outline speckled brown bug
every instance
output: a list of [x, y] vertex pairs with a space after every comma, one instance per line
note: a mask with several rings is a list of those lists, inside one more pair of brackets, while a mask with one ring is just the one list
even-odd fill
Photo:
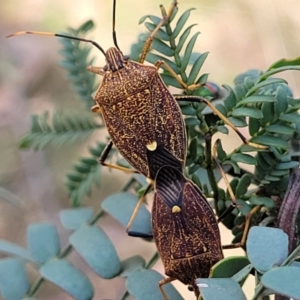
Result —
[[[160, 77], [158, 70], [163, 65], [171, 75], [175, 77], [184, 89], [194, 89], [200, 86], [195, 84], [187, 86], [175, 72], [163, 61], [159, 61], [153, 66], [144, 65], [145, 58], [150, 48], [153, 39], [159, 29], [167, 23], [177, 8], [177, 0], [173, 1], [167, 13], [161, 5], [162, 19], [150, 35], [145, 43], [139, 62], [131, 61], [128, 56], [124, 56], [117, 43], [115, 28], [116, 0], [113, 1], [113, 35], [114, 47], [110, 48], [105, 52], [99, 44], [91, 40], [47, 32], [27, 31], [18, 32], [9, 36], [32, 34], [61, 37], [91, 43], [95, 46], [105, 55], [106, 63], [105, 67], [88, 67], [89, 71], [103, 76], [102, 82], [95, 96], [96, 105], [91, 109], [95, 112], [102, 113], [111, 140], [100, 157], [101, 164], [128, 172], [127, 168], [105, 163], [113, 144], [115, 145], [123, 156], [137, 171], [152, 179], [150, 175], [147, 159], [147, 150], [155, 150], [158, 145], [162, 146], [181, 162], [184, 167], [186, 155], [186, 135], [184, 121], [176, 99], [170, 92]], [[204, 102], [227, 124], [236, 130], [234, 126], [206, 100], [200, 97], [181, 96], [177, 99], [186, 101]], [[246, 143], [245, 138], [237, 132]]]
[[155, 181], [155, 190], [153, 207], [152, 212], [152, 224], [153, 236], [165, 268], [165, 272], [169, 277], [159, 282], [159, 287], [165, 300], [169, 299], [161, 286], [165, 284], [177, 279], [188, 285], [190, 289], [194, 291], [195, 295], [199, 297], [199, 292], [198, 288], [195, 284], [195, 279], [201, 277], [208, 278], [211, 267], [216, 263], [223, 258], [222, 248], [218, 224], [213, 211], [200, 189], [182, 174], [180, 162], [167, 151], [159, 146], [156, 151], [148, 151], [148, 158], [150, 162], [150, 171], [156, 174]]

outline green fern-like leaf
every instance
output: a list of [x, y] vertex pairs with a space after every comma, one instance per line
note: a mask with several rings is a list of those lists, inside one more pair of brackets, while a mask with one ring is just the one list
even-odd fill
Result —
[[[92, 97], [92, 94], [95, 90], [95, 74], [91, 73], [86, 70], [86, 67], [93, 64], [94, 59], [88, 57], [90, 56], [91, 46], [84, 43], [72, 40], [62, 38], [60, 41], [63, 47], [60, 52], [64, 59], [59, 64], [68, 71], [68, 78], [72, 84], [73, 89], [78, 93], [79, 97], [84, 103], [88, 111], [95, 103]], [[69, 28], [69, 32], [65, 35], [71, 35], [75, 37], [81, 37], [91, 30], [94, 26], [93, 22], [89, 20], [82, 25], [77, 29]]]
[[[201, 78], [201, 84], [205, 83], [199, 74], [202, 66], [207, 56], [207, 53], [199, 54], [194, 52], [194, 47], [200, 32], [197, 32], [189, 39], [191, 31], [192, 25], [184, 29], [186, 23], [193, 8], [184, 12], [178, 19], [176, 25], [172, 26], [174, 22], [175, 13], [166, 24], [165, 28], [161, 28], [156, 36], [155, 35], [151, 48], [158, 54], [148, 53], [146, 60], [154, 64], [159, 60], [164, 60], [183, 81], [185, 84], [190, 85], [194, 83], [199, 83]], [[162, 76], [165, 82], [169, 85], [178, 88], [183, 88], [174, 77], [170, 75], [168, 71], [164, 70]], [[145, 22], [145, 26], [151, 32], [154, 30], [157, 20], [151, 16], [146, 16], [141, 18], [140, 22]], [[138, 44], [143, 44], [147, 36], [141, 34], [140, 41], [132, 47], [133, 56], [136, 57], [136, 51], [143, 48]], [[192, 63], [194, 63], [193, 68], [188, 72], [188, 66]], [[147, 22], [144, 21], [149, 18], [151, 22]], [[186, 93], [190, 94], [192, 92], [187, 90]]]
[[93, 185], [99, 184], [100, 176], [100, 172], [101, 166], [98, 160], [105, 146], [105, 143], [99, 143], [94, 147], [89, 148], [90, 156], [80, 158], [78, 162], [74, 165], [74, 170], [67, 175], [67, 179], [66, 183], [69, 193], [71, 201], [71, 205], [74, 207], [80, 206], [80, 204], [85, 196], [90, 196]]
[[49, 145], [56, 147], [59, 147], [66, 143], [81, 142], [91, 135], [95, 130], [103, 127], [89, 114], [77, 114], [65, 113], [57, 111], [52, 114], [52, 119], [50, 120], [49, 114], [47, 111], [42, 115], [32, 115], [31, 122], [31, 129], [22, 139], [20, 143], [20, 148], [25, 149], [31, 148], [40, 150]]

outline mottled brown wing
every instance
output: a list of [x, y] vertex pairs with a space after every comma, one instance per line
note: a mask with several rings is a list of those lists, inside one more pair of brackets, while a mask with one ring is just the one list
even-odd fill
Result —
[[154, 110], [153, 103], [149, 88], [153, 77], [156, 71], [155, 67], [148, 67], [130, 62], [124, 68], [118, 71], [104, 76], [102, 84], [97, 93], [95, 99], [99, 104], [111, 139], [122, 155], [134, 168], [146, 176], [148, 176], [148, 166], [146, 154], [147, 149], [146, 145], [155, 141], [154, 120]]
[[163, 147], [179, 160], [180, 160], [182, 165], [184, 165], [186, 156], [186, 150], [187, 146], [185, 126], [181, 110], [177, 102], [164, 83], [158, 73], [156, 73], [153, 79], [151, 86], [151, 97], [152, 95], [155, 111], [155, 127], [156, 137], [159, 145]]
[[[155, 202], [153, 208], [153, 234], [160, 254], [164, 263], [165, 271], [167, 275], [178, 279], [186, 284], [194, 284], [194, 280], [199, 277], [208, 277], [210, 269], [216, 262], [223, 258], [219, 229], [213, 211], [201, 191], [178, 170], [170, 166], [164, 166], [159, 171], [156, 177], [155, 194]], [[174, 206], [178, 206], [180, 210], [171, 211]]]
[[105, 75], [101, 86], [97, 92], [95, 98], [101, 108], [104, 119], [110, 136], [113, 142], [127, 161], [136, 169], [144, 175], [149, 177], [148, 163], [146, 154], [147, 150], [146, 145], [156, 141], [156, 143], [169, 151], [183, 163], [184, 163], [186, 152], [186, 145], [185, 128], [180, 108], [171, 94], [161, 80], [155, 67], [142, 65], [134, 62], [129, 62], [124, 68], [114, 73]]

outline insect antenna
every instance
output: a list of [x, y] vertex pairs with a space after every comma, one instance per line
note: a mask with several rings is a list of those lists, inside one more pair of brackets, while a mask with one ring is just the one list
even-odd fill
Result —
[[114, 0], [113, 3], [113, 18], [112, 31], [113, 41], [116, 48], [120, 51], [121, 51], [118, 45], [117, 40], [115, 26], [116, 10], [116, 0]]
[[83, 42], [90, 43], [99, 49], [104, 55], [105, 57], [105, 52], [104, 50], [99, 44], [92, 40], [70, 36], [62, 34], [48, 32], [30, 31], [21, 31], [14, 33], [7, 36], [7, 38], [11, 37], [16, 36], [27, 34], [41, 35], [44, 36], [54, 36], [69, 39], [75, 40]]

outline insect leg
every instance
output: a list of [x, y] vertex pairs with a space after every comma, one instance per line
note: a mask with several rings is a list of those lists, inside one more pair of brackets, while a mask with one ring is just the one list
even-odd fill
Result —
[[139, 173], [138, 171], [124, 167], [119, 166], [114, 164], [105, 163], [105, 159], [106, 160], [113, 145], [111, 139], [105, 147], [100, 156], [99, 161], [101, 165], [111, 168], [115, 169], [129, 173]]
[[142, 63], [144, 62], [147, 54], [151, 46], [153, 40], [156, 34], [159, 30], [168, 20], [172, 14], [172, 13], [174, 9], [177, 5], [177, 0], [174, 0], [171, 5], [169, 9], [168, 13], [166, 13], [164, 8], [162, 5], [160, 6], [162, 13], [163, 17], [156, 27], [151, 33], [147, 39], [143, 48], [139, 62]]
[[97, 104], [93, 106], [92, 105], [91, 110], [93, 113], [102, 114], [101, 108], [100, 108], [99, 104]]
[[88, 66], [86, 69], [90, 72], [96, 74], [101, 75], [101, 76], [105, 75], [105, 72], [104, 72], [102, 67]]
[[217, 159], [217, 145], [221, 142], [219, 141], [221, 140], [217, 139], [214, 144], [213, 148], [212, 155], [214, 162], [219, 170], [225, 183], [231, 199], [232, 203], [231, 207], [228, 207], [232, 209], [226, 209], [224, 213], [219, 217], [218, 222], [219, 222], [225, 218], [237, 205], [236, 200], [236, 198], [228, 180], [228, 179], [221, 165]]
[[152, 188], [152, 183], [148, 185], [148, 186], [144, 192], [142, 196], [139, 200], [132, 214], [127, 226], [126, 231], [129, 236], [140, 237], [152, 237], [152, 234], [151, 236], [149, 235], [145, 236], [145, 234], [141, 234], [138, 232], [129, 231], [136, 217], [141, 206], [144, 201], [145, 197]]
[[[219, 216], [218, 221], [219, 222], [223, 220], [228, 215], [233, 211], [233, 209], [237, 207], [236, 198], [230, 185], [227, 177], [222, 167], [218, 161], [216, 157], [217, 145], [220, 141], [221, 140], [217, 139], [213, 147], [213, 159], [219, 170], [222, 176], [225, 183], [231, 199], [232, 200], [232, 204]], [[221, 247], [224, 249], [228, 249], [241, 247], [245, 244], [249, 230], [250, 224], [251, 219], [254, 214], [259, 210], [261, 206], [255, 206], [249, 213], [246, 217], [245, 225], [241, 241], [237, 243], [229, 245], [225, 245]]]
[[200, 87], [202, 85], [200, 84], [193, 84], [188, 86], [174, 71], [166, 62], [162, 60], [158, 60], [155, 64], [155, 66], [158, 70], [161, 66], [164, 66], [167, 71], [177, 80], [182, 87], [183, 89], [188, 90], [194, 90]]
[[226, 118], [223, 114], [212, 105], [209, 101], [202, 97], [198, 96], [190, 95], [192, 96], [186, 95], [179, 95], [174, 98], [178, 101], [189, 101], [194, 102], [205, 103], [213, 112], [216, 115], [227, 125], [233, 129], [240, 138], [244, 144], [260, 149], [264, 150], [268, 150], [268, 147], [254, 143], [248, 141], [246, 137], [244, 137], [242, 133]]
[[160, 281], [159, 282], [159, 288], [161, 292], [164, 299], [165, 300], [169, 300], [169, 299], [166, 294], [162, 286], [175, 280], [177, 279], [170, 277], [164, 279]]
[[253, 208], [252, 209], [246, 217], [245, 225], [241, 241], [237, 243], [228, 245], [223, 245], [222, 248], [225, 249], [230, 249], [242, 247], [246, 242], [246, 241], [250, 226], [250, 222], [252, 217], [261, 207], [260, 205], [258, 206], [256, 206]]

